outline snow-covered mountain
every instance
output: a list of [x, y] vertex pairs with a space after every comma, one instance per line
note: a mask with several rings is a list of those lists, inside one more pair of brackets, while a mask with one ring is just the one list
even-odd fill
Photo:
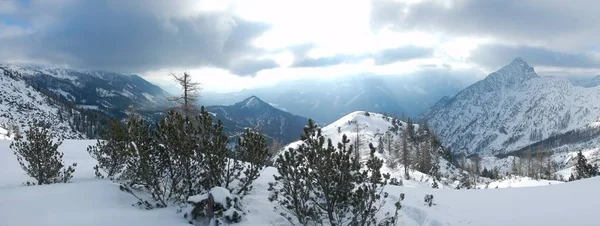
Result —
[[[61, 115], [62, 110], [70, 108], [66, 105], [50, 98], [29, 85], [22, 76], [0, 68], [1, 73], [0, 76], [0, 125], [12, 134], [16, 130], [23, 131], [28, 128], [28, 124], [33, 120], [40, 120], [48, 123], [54, 133], [63, 138], [82, 138], [84, 134], [73, 129], [73, 121], [70, 119]], [[74, 110], [72, 115], [80, 114]]]
[[593, 87], [600, 86], [600, 75], [597, 75], [597, 76], [587, 79], [581, 79], [573, 81], [572, 82], [573, 84], [577, 86], [588, 87]]
[[203, 93], [203, 97], [200, 101], [205, 105], [228, 105], [242, 100], [249, 96], [254, 95], [260, 96], [263, 100], [289, 112], [311, 118], [319, 123], [326, 124], [330, 123], [349, 113], [359, 110], [379, 112], [400, 115], [404, 112], [409, 116], [416, 116], [435, 104], [442, 96], [453, 95], [472, 82], [462, 79], [457, 79], [447, 75], [426, 74], [418, 76], [383, 76], [363, 75], [337, 78], [307, 79], [301, 79], [285, 81], [271, 87], [264, 87], [249, 89], [233, 93]]
[[81, 108], [90, 108], [101, 109], [117, 115], [123, 112], [128, 106], [133, 105], [142, 109], [154, 109], [161, 108], [168, 104], [167, 99], [170, 95], [159, 87], [147, 81], [136, 75], [124, 75], [115, 73], [100, 71], [80, 71], [51, 66], [28, 65], [6, 64], [0, 64], [0, 71], [13, 74], [25, 80], [29, 85], [33, 86], [49, 95], [56, 95], [57, 97], [76, 105]]
[[[537, 75], [534, 69], [521, 58], [517, 58], [509, 64], [492, 73], [482, 80], [466, 88], [453, 97], [440, 100], [437, 104], [422, 115], [422, 120], [427, 122], [437, 133], [443, 145], [451, 148], [453, 152], [489, 154], [499, 154], [519, 150], [533, 144], [543, 144], [545, 148], [553, 148], [572, 143], [580, 143], [597, 137], [600, 123], [600, 87], [595, 86], [583, 87], [574, 85], [564, 78], [556, 77], [542, 77]], [[574, 138], [573, 134], [579, 135]]]
[[32, 120], [42, 121], [48, 124], [53, 132], [64, 138], [76, 138], [93, 137], [99, 132], [100, 128], [110, 116], [123, 117], [128, 106], [133, 105], [142, 111], [147, 110], [151, 112], [165, 106], [168, 95], [165, 91], [135, 75], [123, 75], [105, 72], [86, 72], [48, 66], [5, 64], [0, 64], [0, 126], [12, 131], [17, 126], [23, 132]]
[[[440, 167], [439, 171], [442, 178], [440, 186], [444, 186], [454, 188], [458, 183], [457, 179], [461, 178], [463, 171], [457, 168], [444, 157], [446, 150], [438, 144], [434, 136], [428, 128], [417, 124], [412, 124], [411, 127], [413, 132], [411, 136], [406, 134], [407, 128], [409, 124], [396, 118], [381, 114], [364, 111], [355, 111], [340, 118], [334, 122], [321, 128], [322, 135], [336, 144], [341, 141], [343, 135], [346, 135], [353, 146], [358, 136], [361, 161], [365, 161], [369, 158], [370, 152], [369, 143], [373, 144], [378, 150], [376, 156], [387, 161], [382, 170], [391, 174], [394, 178], [404, 178], [404, 171], [400, 160], [398, 159], [400, 154], [401, 137], [407, 135], [407, 146], [412, 164], [409, 173], [412, 179], [404, 181], [405, 186], [417, 186], [430, 187], [433, 183], [433, 177], [426, 172], [420, 172], [416, 170], [418, 162], [422, 155], [423, 148], [427, 147], [431, 156], [432, 161], [438, 161]], [[300, 139], [283, 147], [282, 151], [286, 151], [290, 148], [296, 148], [303, 143]], [[395, 165], [388, 162], [395, 161]], [[385, 136], [388, 131], [390, 136]]]
[[257, 129], [270, 138], [286, 143], [296, 140], [300, 135], [308, 119], [276, 108], [255, 96], [251, 96], [240, 102], [227, 106], [210, 106], [206, 107], [207, 111], [211, 112], [216, 119], [220, 119], [224, 124], [224, 127], [231, 132], [239, 132], [247, 128]]

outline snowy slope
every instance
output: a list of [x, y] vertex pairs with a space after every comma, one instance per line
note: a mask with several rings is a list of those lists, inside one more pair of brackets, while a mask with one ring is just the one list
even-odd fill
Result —
[[0, 72], [4, 71], [21, 76], [25, 79], [27, 83], [38, 88], [55, 94], [61, 96], [74, 104], [85, 105], [92, 105], [113, 110], [123, 110], [132, 104], [139, 108], [148, 109], [161, 108], [168, 104], [167, 98], [169, 94], [157, 86], [135, 75], [124, 75], [115, 73], [99, 71], [81, 71], [51, 66], [9, 64], [0, 64]]
[[25, 131], [28, 127], [29, 122], [33, 120], [41, 120], [50, 123], [52, 131], [62, 138], [81, 138], [82, 134], [72, 130], [67, 120], [59, 117], [58, 113], [60, 108], [65, 108], [65, 106], [55, 101], [50, 100], [47, 96], [36, 90], [25, 82], [21, 77], [14, 74], [8, 73], [0, 68], [0, 72], [4, 72], [0, 76], [0, 121], [8, 130], [10, 126], [16, 125], [20, 127], [21, 131]]
[[[94, 179], [92, 167], [95, 163], [84, 149], [95, 141], [85, 141], [67, 140], [60, 149], [65, 152], [65, 160], [67, 164], [74, 162], [78, 163], [72, 183], [27, 187], [19, 185], [27, 179], [8, 146], [11, 141], [0, 141], [0, 206], [0, 226], [52, 226], [56, 225], [123, 226], [142, 225], [146, 226], [189, 225], [175, 208], [156, 209], [148, 211], [132, 206], [136, 199], [130, 195], [120, 191], [117, 186], [108, 180]], [[540, 225], [555, 226], [570, 225], [587, 226], [598, 225], [597, 207], [600, 197], [592, 194], [600, 189], [600, 177], [556, 185], [525, 188], [515, 188], [518, 184], [513, 184], [513, 188], [472, 190], [433, 189], [420, 186], [407, 187], [387, 186], [386, 191], [391, 192], [383, 211], [391, 210], [393, 201], [402, 193], [406, 195], [400, 215], [399, 225], [415, 226], [420, 225], [434, 226], [445, 225], [488, 225], [493, 226], [516, 225]], [[273, 180], [274, 168], [266, 168], [255, 183], [253, 192], [242, 200], [249, 212], [240, 226], [263, 225], [290, 225], [273, 211], [274, 204], [267, 200], [268, 190], [268, 182]], [[435, 206], [430, 207], [425, 206], [423, 200], [424, 194], [433, 194]]]
[[[379, 137], [395, 125], [392, 122], [393, 118], [382, 114], [362, 111], [356, 111], [342, 117], [334, 122], [321, 128], [323, 136], [332, 140], [334, 145], [341, 141], [342, 135], [346, 135], [352, 145], [357, 136], [356, 130], [357, 126], [360, 128], [359, 136], [362, 143], [360, 149], [361, 160], [365, 161], [369, 158], [370, 150], [368, 144], [372, 143], [376, 148], [379, 143]], [[457, 182], [454, 180], [462, 177], [462, 170], [458, 169], [443, 158], [439, 157], [440, 173], [443, 175], [441, 187], [455, 188]], [[430, 187], [433, 183], [433, 178], [429, 175], [411, 169], [409, 173], [411, 180], [402, 182], [408, 187]], [[390, 173], [392, 177], [399, 178], [403, 178], [404, 170], [400, 165], [393, 169], [384, 164], [382, 171]], [[409, 125], [405, 122], [398, 120], [399, 124], [399, 131], [391, 133], [395, 141], [396, 139], [403, 135], [403, 128]], [[376, 153], [376, 156], [383, 159], [387, 159], [391, 154], [384, 144], [384, 153]], [[303, 142], [296, 141], [287, 145], [283, 150], [287, 150], [290, 148], [295, 148]], [[427, 133], [417, 124], [413, 124], [416, 133], [422, 135]], [[424, 143], [413, 143], [409, 141], [409, 145], [412, 153], [414, 154], [414, 149]]]
[[443, 145], [449, 147], [455, 152], [490, 154], [496, 154], [514, 151], [550, 137], [575, 130], [596, 130], [600, 117], [600, 87], [588, 87], [574, 86], [567, 79], [555, 77], [540, 77], [535, 72], [522, 58], [517, 58], [512, 62], [478, 82], [465, 89], [452, 98], [442, 100], [422, 116], [437, 133]]

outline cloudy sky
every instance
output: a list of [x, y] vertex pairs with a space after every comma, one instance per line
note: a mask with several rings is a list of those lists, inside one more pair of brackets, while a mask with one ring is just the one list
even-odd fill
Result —
[[153, 82], [166, 86], [171, 82], [168, 73], [188, 71], [210, 91], [233, 91], [249, 87], [272, 84], [282, 80], [308, 77], [341, 76], [365, 73], [398, 76], [417, 73], [425, 69], [466, 71], [465, 76], [481, 77], [520, 56], [529, 62], [542, 75], [600, 75], [600, 12], [600, 0], [579, 0], [575, 3], [561, 0], [351, 0], [183, 0], [179, 1], [115, 0], [96, 1], [82, 0], [0, 0], [0, 62], [50, 64], [79, 69], [96, 69], [141, 75]]

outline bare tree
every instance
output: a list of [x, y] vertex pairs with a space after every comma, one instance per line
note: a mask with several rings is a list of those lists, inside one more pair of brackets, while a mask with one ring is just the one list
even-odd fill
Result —
[[408, 138], [408, 126], [406, 126], [404, 131], [401, 136], [402, 155], [402, 159], [401, 161], [404, 167], [405, 175], [405, 179], [410, 179], [409, 170], [409, 168], [411, 164], [410, 151], [407, 140]]
[[191, 116], [193, 112], [197, 110], [196, 102], [200, 97], [201, 83], [197, 82], [193, 82], [189, 73], [185, 72], [184, 71], [183, 75], [179, 76], [173, 73], [170, 74], [181, 87], [182, 89], [182, 95], [171, 98], [170, 100], [175, 102], [180, 106], [178, 106], [183, 112], [187, 116]]
[[360, 150], [362, 146], [364, 146], [363, 142], [362, 141], [362, 128], [358, 122], [356, 122], [354, 127], [352, 131], [356, 133], [356, 136], [354, 142], [354, 154], [355, 164], [357, 167], [360, 163]]
[[285, 146], [282, 141], [281, 141], [278, 139], [273, 139], [268, 148], [269, 150], [269, 154], [271, 154], [271, 156], [277, 156], [279, 153]]
[[480, 174], [481, 174], [481, 157], [477, 154], [475, 154], [472, 159], [472, 163], [473, 179], [475, 181], [472, 183], [476, 185]]
[[420, 165], [422, 173], [424, 173], [429, 174], [430, 172], [432, 163], [430, 151], [430, 143], [428, 139], [428, 137], [425, 141], [425, 143], [421, 145], [421, 150], [420, 154], [422, 155], [420, 159], [421, 161]]
[[386, 149], [387, 147], [388, 154], [391, 154], [392, 152], [392, 146], [394, 142], [394, 139], [392, 134], [391, 131], [386, 131], [384, 135], [383, 140], [385, 144]]
[[527, 177], [534, 177], [535, 171], [533, 164], [533, 158], [534, 160], [533, 153], [533, 152], [530, 147], [529, 149], [526, 153], [525, 160], [526, 158], [526, 166], [527, 170], [526, 171]]
[[545, 157], [546, 157], [543, 151], [543, 144], [539, 144], [537, 149], [536, 156], [537, 163], [536, 164], [536, 179], [541, 179], [543, 176], [545, 169], [545, 164], [544, 166], [545, 161]]

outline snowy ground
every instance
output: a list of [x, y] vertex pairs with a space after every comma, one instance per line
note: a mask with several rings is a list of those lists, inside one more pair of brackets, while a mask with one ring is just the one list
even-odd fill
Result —
[[[452, 225], [582, 225], [599, 225], [597, 205], [600, 201], [600, 196], [594, 195], [600, 188], [600, 177], [591, 179], [555, 185], [523, 188], [513, 188], [525, 185], [546, 185], [544, 181], [533, 182], [526, 179], [496, 182], [501, 185], [509, 183], [512, 188], [468, 190], [434, 189], [427, 188], [428, 184], [406, 181], [406, 187], [389, 186], [390, 199], [386, 208], [390, 208], [401, 192], [406, 194], [399, 225], [427, 225], [431, 226]], [[117, 185], [107, 180], [95, 179], [92, 167], [95, 163], [86, 152], [86, 147], [96, 141], [82, 141], [66, 140], [61, 148], [65, 155], [66, 163], [78, 162], [73, 183], [26, 187], [20, 184], [29, 179], [20, 168], [12, 152], [8, 147], [10, 141], [0, 140], [0, 226], [39, 226], [62, 225], [121, 226], [142, 225], [146, 226], [189, 225], [175, 208], [144, 210], [131, 206], [136, 201], [133, 197], [119, 190]], [[256, 183], [252, 194], [242, 200], [249, 212], [241, 226], [258, 225], [289, 225], [286, 221], [273, 212], [273, 204], [267, 200], [267, 183], [272, 180], [272, 175], [276, 170], [272, 168], [267, 168]], [[433, 193], [435, 206], [429, 207], [424, 205], [423, 196]]]

